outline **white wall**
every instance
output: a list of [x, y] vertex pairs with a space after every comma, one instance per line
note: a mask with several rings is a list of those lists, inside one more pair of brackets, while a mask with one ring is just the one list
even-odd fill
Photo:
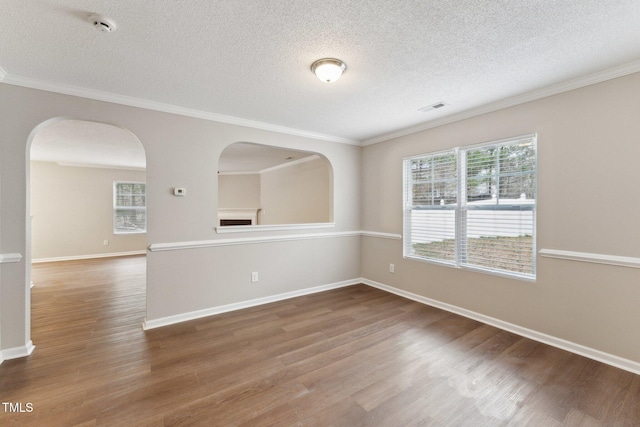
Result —
[[331, 222], [331, 167], [325, 159], [318, 158], [313, 160], [303, 162], [261, 173], [261, 224], [287, 224]]
[[[146, 182], [146, 175], [144, 171], [63, 166], [50, 162], [32, 161], [31, 166], [32, 260], [61, 258], [142, 251], [146, 250], [146, 234], [113, 234], [113, 181], [125, 181]], [[104, 240], [109, 241], [107, 246], [103, 245]]]
[[222, 174], [218, 175], [218, 208], [253, 208], [258, 209], [260, 206], [260, 175], [256, 173], [251, 174], [236, 174], [228, 175]]
[[[147, 158], [148, 244], [152, 246], [185, 242], [228, 241], [240, 236], [232, 234], [217, 235], [218, 183], [218, 160], [223, 149], [234, 142], [250, 142], [319, 153], [331, 162], [334, 174], [334, 229], [322, 231], [347, 232], [360, 229], [360, 175], [361, 147], [330, 142], [147, 110], [4, 84], [0, 84], [0, 253], [20, 253], [24, 258], [19, 262], [3, 264], [0, 273], [0, 323], [1, 349], [25, 347], [30, 339], [29, 327], [30, 295], [28, 288], [31, 256], [26, 229], [29, 165], [28, 157], [31, 134], [35, 127], [51, 119], [61, 117], [108, 123], [128, 129], [142, 142]], [[359, 237], [355, 234], [350, 237], [326, 236], [322, 239], [212, 248], [205, 246], [194, 248], [147, 252], [147, 319], [151, 320], [240, 301], [354, 279], [359, 276]], [[309, 230], [242, 233], [242, 239], [287, 234], [308, 234]], [[262, 268], [259, 284], [250, 284], [250, 272]], [[187, 195], [183, 197], [172, 196], [173, 187], [186, 187]], [[290, 267], [285, 261], [295, 256], [297, 264]], [[301, 251], [301, 244], [310, 249]]]
[[[538, 179], [537, 248], [640, 258], [640, 220], [639, 166], [640, 150], [640, 73], [628, 76], [365, 147], [363, 154], [363, 230], [402, 234], [402, 157], [538, 132]], [[640, 309], [640, 269], [537, 257], [537, 282], [531, 283], [402, 258], [402, 241], [364, 237], [362, 249], [362, 276], [413, 293], [640, 363]], [[389, 273], [389, 263], [395, 263], [395, 274]]]

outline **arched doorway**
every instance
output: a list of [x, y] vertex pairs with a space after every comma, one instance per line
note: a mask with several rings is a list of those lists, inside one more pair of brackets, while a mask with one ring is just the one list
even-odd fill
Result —
[[[97, 122], [64, 118], [56, 118], [44, 122], [35, 128], [29, 138], [27, 148], [26, 271], [27, 283], [31, 282], [32, 263], [53, 263], [78, 260], [107, 259], [137, 254], [146, 254], [146, 158], [145, 151], [139, 139], [127, 129], [109, 124]], [[27, 310], [27, 326], [30, 330], [31, 303]]]

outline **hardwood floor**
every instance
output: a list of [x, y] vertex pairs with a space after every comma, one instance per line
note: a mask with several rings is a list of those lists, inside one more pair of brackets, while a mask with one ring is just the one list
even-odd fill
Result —
[[640, 426], [640, 376], [363, 285], [316, 294], [148, 331], [140, 329], [144, 316], [145, 257], [130, 257], [86, 261], [37, 264], [33, 266], [32, 337], [37, 349], [30, 357], [5, 361], [0, 367], [0, 401], [32, 405], [32, 412], [11, 412], [0, 406], [0, 426], [522, 426]]

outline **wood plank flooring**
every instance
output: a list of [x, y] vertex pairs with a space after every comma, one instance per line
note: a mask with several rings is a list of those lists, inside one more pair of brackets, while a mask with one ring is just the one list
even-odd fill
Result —
[[0, 401], [32, 405], [32, 412], [11, 412], [0, 406], [0, 426], [441, 426], [640, 426], [640, 376], [635, 375], [486, 325], [362, 285], [315, 294], [144, 332], [140, 327], [144, 317], [145, 257], [37, 264], [33, 266], [32, 337], [37, 349], [30, 357], [5, 361], [0, 367]]

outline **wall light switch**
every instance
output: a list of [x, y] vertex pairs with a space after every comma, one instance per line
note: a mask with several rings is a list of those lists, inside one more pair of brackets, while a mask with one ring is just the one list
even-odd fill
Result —
[[258, 282], [259, 278], [258, 276], [258, 272], [252, 272], [251, 275], [251, 282], [254, 283]]
[[389, 272], [391, 273], [395, 273], [395, 266], [392, 262], [390, 265], [389, 263]]

